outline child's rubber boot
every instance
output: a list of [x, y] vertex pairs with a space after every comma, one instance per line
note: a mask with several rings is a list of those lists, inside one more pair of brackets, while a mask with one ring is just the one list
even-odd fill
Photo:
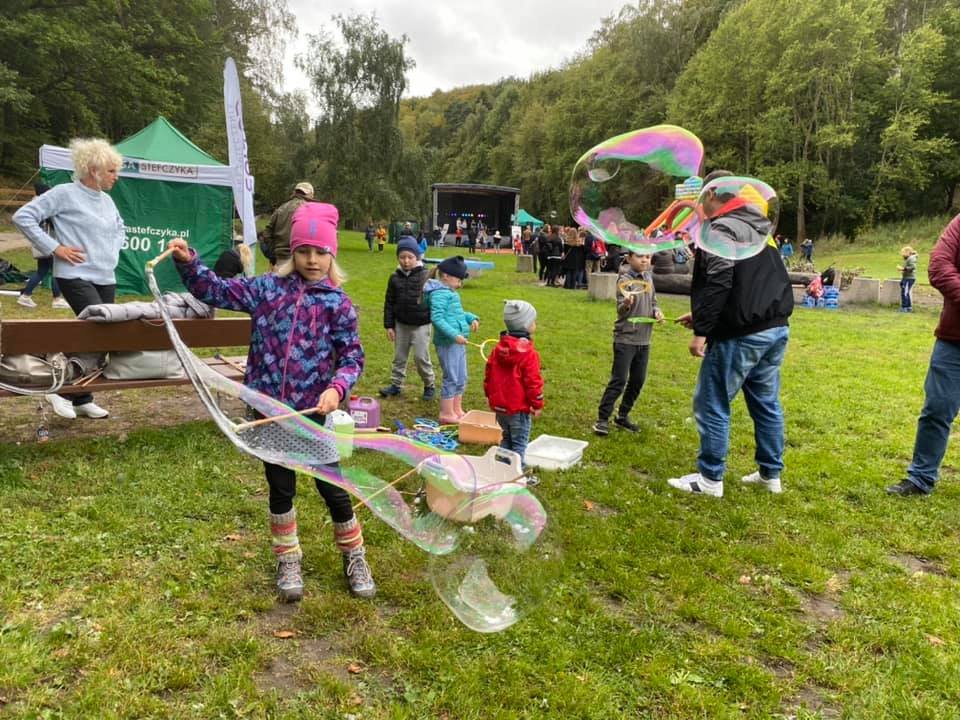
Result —
[[439, 402], [440, 407], [439, 420], [441, 424], [456, 424], [459, 420], [459, 416], [455, 413], [454, 406], [455, 398], [441, 399]]

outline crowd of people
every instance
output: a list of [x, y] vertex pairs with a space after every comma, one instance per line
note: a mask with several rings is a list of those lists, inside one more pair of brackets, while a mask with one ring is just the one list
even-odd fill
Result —
[[[757, 210], [710, 189], [703, 205], [711, 218], [711, 230], [732, 242], [764, 247], [758, 255], [735, 261], [690, 247], [650, 254], [608, 245], [580, 227], [525, 228], [514, 249], [532, 256], [542, 285], [571, 289], [586, 288], [588, 271], [603, 270], [619, 272], [610, 377], [599, 400], [594, 432], [605, 437], [613, 424], [631, 433], [640, 429], [629, 417], [645, 383], [653, 324], [665, 322], [651, 280], [660, 262], [691, 273], [690, 310], [676, 321], [693, 331], [688, 352], [702, 361], [693, 395], [693, 413], [700, 440], [695, 472], [667, 480], [670, 486], [684, 492], [722, 497], [733, 398], [742, 391], [755, 430], [757, 470], [741, 480], [774, 493], [782, 492], [784, 421], [780, 398], [780, 368], [787, 350], [793, 296], [783, 257], [790, 241], [766, 245], [771, 222]], [[255, 276], [243, 271], [248, 262], [235, 247], [222, 256], [219, 271], [206, 267], [182, 237], [170, 241], [176, 266], [187, 290], [206, 304], [250, 314], [253, 320], [244, 384], [320, 421], [347, 398], [366, 365], [356, 309], [344, 289], [345, 276], [338, 263], [338, 208], [314, 199], [314, 188], [304, 181], [270, 218], [261, 247], [271, 260], [271, 272]], [[386, 398], [402, 395], [410, 352], [423, 387], [422, 401], [439, 400], [439, 422], [456, 424], [464, 415], [463, 398], [468, 382], [467, 346], [481, 324], [480, 315], [464, 308], [458, 291], [468, 273], [464, 256], [446, 257], [429, 273], [423, 264], [427, 238], [406, 224], [396, 245], [397, 267], [387, 280], [382, 323], [395, 352], [388, 383], [379, 393]], [[105, 140], [73, 142], [74, 180], [40, 194], [14, 214], [14, 221], [42, 258], [52, 258], [52, 272], [65, 301], [77, 313], [90, 304], [114, 301], [115, 275], [125, 224], [107, 192], [116, 181], [121, 158]], [[946, 298], [925, 386], [926, 400], [918, 422], [914, 454], [905, 479], [887, 489], [895, 495], [919, 495], [933, 491], [953, 420], [960, 409], [960, 269], [957, 262], [960, 233], [960, 215], [946, 229], [931, 258], [930, 279]], [[538, 311], [528, 301], [504, 299], [498, 341], [485, 363], [484, 391], [502, 432], [502, 446], [524, 458], [533, 420], [544, 410], [544, 383], [534, 339]], [[264, 461], [264, 473], [269, 490], [269, 523], [279, 597], [293, 603], [303, 597], [302, 556], [295, 509], [296, 473], [288, 468]], [[371, 597], [377, 590], [366, 556], [362, 529], [345, 490], [317, 479], [315, 485], [327, 505], [349, 588], [358, 597]], [[72, 398], [49, 397], [58, 415], [107, 417], [89, 394]], [[905, 308], [916, 272], [916, 251], [902, 248]], [[371, 225], [365, 233], [369, 251], [385, 244], [385, 228]], [[439, 374], [430, 358], [431, 341], [439, 362]], [[800, 244], [806, 257], [812, 257], [812, 242]], [[729, 173], [715, 170], [704, 183]]]

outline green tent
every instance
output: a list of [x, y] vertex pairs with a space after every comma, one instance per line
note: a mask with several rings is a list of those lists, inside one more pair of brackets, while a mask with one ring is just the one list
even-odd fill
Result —
[[[162, 252], [172, 237], [184, 237], [207, 265], [212, 266], [223, 251], [232, 245], [233, 197], [230, 169], [199, 148], [162, 117], [115, 146], [124, 158], [120, 176], [110, 193], [126, 225], [126, 238], [116, 271], [117, 294], [149, 294], [144, 272], [145, 263]], [[51, 186], [71, 180], [72, 163], [67, 149], [44, 145], [40, 152], [41, 180]], [[155, 273], [162, 290], [184, 290], [172, 263], [159, 264]]]
[[528, 225], [530, 225], [535, 228], [544, 225], [544, 222], [536, 218], [523, 209], [520, 209], [516, 219], [515, 225], [516, 224], [524, 228]]

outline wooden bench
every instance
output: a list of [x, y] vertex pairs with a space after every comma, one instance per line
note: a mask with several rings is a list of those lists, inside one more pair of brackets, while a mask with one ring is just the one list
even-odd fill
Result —
[[[98, 323], [82, 320], [39, 319], [35, 320], [6, 320], [0, 323], [0, 353], [8, 355], [62, 352], [68, 355], [78, 353], [100, 353], [149, 350], [168, 350], [173, 347], [163, 322], [136, 320], [112, 323]], [[228, 348], [248, 346], [251, 332], [251, 320], [245, 318], [185, 319], [173, 321], [181, 338], [190, 348]], [[109, 380], [100, 376], [83, 385], [64, 385], [57, 394], [67, 395], [108, 390], [119, 390], [189, 384], [189, 378], [130, 380]], [[230, 379], [242, 380], [243, 373], [238, 367], [245, 363], [245, 357], [205, 358], [207, 364]], [[0, 389], [0, 397], [16, 395]]]
[[20, 189], [16, 188], [0, 188], [0, 211], [4, 211], [12, 213], [27, 203], [35, 197], [33, 188], [31, 186]]

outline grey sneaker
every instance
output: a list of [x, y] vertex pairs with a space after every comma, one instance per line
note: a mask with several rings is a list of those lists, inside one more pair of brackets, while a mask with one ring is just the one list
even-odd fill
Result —
[[402, 389], [395, 385], [391, 384], [391, 385], [384, 387], [379, 390], [379, 394], [383, 397], [393, 397], [401, 395]]
[[434, 386], [429, 386], [424, 388], [422, 400], [426, 401], [430, 401], [434, 400], [436, 395]]
[[599, 436], [604, 436], [608, 435], [609, 431], [609, 425], [607, 420], [597, 420], [592, 427], [595, 434]]
[[365, 548], [361, 546], [343, 554], [343, 569], [353, 595], [362, 598], [371, 598], [377, 593], [371, 570], [365, 558]]
[[284, 603], [299, 602], [303, 596], [303, 583], [301, 569], [301, 558], [287, 560], [281, 559], [277, 565], [277, 577], [276, 584], [280, 598]]

